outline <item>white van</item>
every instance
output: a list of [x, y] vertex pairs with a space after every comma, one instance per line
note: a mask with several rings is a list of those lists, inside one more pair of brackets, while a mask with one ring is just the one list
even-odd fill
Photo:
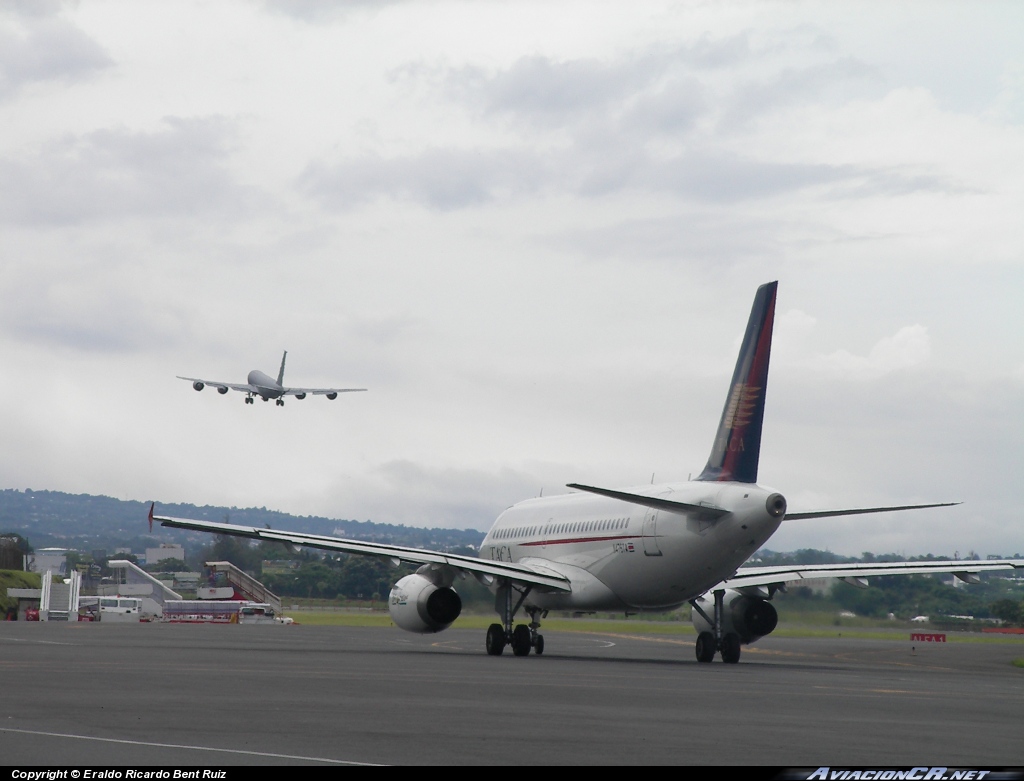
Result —
[[99, 621], [104, 622], [139, 622], [141, 617], [142, 600], [137, 598], [115, 597], [100, 597], [99, 602]]

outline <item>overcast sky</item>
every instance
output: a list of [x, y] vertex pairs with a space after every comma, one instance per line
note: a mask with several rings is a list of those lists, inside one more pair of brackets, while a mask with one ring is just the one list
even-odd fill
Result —
[[[652, 2], [145, 2], [25, 2], [0, 6], [0, 486], [110, 495], [126, 499], [251, 506], [338, 518], [485, 529], [507, 505], [576, 481], [612, 487], [685, 479], [706, 462], [754, 291], [763, 281], [780, 280], [759, 481], [785, 493], [792, 510], [959, 500], [961, 507], [877, 517], [788, 522], [768, 545], [778, 551], [814, 546], [840, 552], [1024, 554], [1020, 492], [1024, 435], [1024, 9], [1022, 3]], [[368, 393], [249, 406], [240, 394], [197, 393], [176, 374], [240, 383], [254, 367], [274, 376], [287, 348], [286, 385], [368, 387]]]

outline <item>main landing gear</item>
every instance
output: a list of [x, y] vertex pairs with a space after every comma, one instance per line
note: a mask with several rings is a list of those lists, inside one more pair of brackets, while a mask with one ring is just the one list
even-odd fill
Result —
[[739, 635], [733, 632], [722, 634], [722, 618], [724, 591], [720, 590], [714, 592], [715, 603], [714, 620], [707, 616], [695, 600], [691, 600], [690, 604], [706, 621], [714, 627], [714, 632], [704, 631], [699, 634], [696, 642], [695, 649], [697, 661], [701, 663], [709, 663], [713, 661], [716, 652], [721, 652], [722, 661], [731, 664], [738, 663], [741, 653], [741, 641]]
[[247, 396], [246, 396], [244, 400], [245, 404], [253, 404], [254, 400], [252, 396], [251, 395]]
[[280, 398], [279, 398], [277, 399], [276, 400], [276, 405], [279, 406], [284, 406], [284, 400]]
[[[495, 623], [489, 626], [486, 636], [486, 648], [488, 655], [497, 656], [502, 654], [506, 645], [511, 646], [514, 656], [527, 656], [532, 649], [537, 656], [544, 653], [544, 638], [538, 631], [540, 627], [540, 618], [546, 617], [547, 612], [534, 607], [525, 608], [531, 617], [531, 623], [513, 626], [515, 613], [519, 610], [530, 591], [530, 586], [522, 590], [507, 584], [498, 589], [496, 595], [496, 608], [501, 616], [503, 623]], [[513, 607], [513, 590], [521, 594]]]

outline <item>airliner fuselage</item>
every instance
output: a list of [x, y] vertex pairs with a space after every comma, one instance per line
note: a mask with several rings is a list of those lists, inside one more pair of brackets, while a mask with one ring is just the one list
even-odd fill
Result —
[[707, 591], [745, 562], [778, 528], [783, 518], [769, 509], [769, 500], [779, 495], [755, 484], [727, 482], [711, 483], [685, 482], [627, 488], [628, 493], [717, 509], [719, 513], [675, 512], [582, 493], [532, 499], [515, 504], [500, 515], [483, 541], [480, 553], [482, 558], [519, 563], [559, 573], [573, 581], [572, 593], [531, 592], [525, 603], [544, 609], [591, 610], [664, 610], [674, 608]]
[[273, 378], [258, 370], [252, 370], [247, 376], [247, 382], [253, 389], [255, 393], [264, 399], [277, 399], [284, 395], [284, 387]]

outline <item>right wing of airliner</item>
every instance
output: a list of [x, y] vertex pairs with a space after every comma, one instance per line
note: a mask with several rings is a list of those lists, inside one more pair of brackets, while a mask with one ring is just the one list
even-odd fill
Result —
[[854, 563], [811, 565], [789, 565], [758, 567], [742, 567], [732, 576], [723, 581], [722, 585], [727, 588], [739, 589], [746, 587], [770, 586], [798, 582], [806, 579], [825, 578], [855, 579], [882, 576], [922, 574], [953, 574], [965, 582], [977, 582], [977, 576], [984, 572], [1024, 569], [1024, 558], [995, 560], [915, 561]]
[[446, 566], [471, 575], [487, 585], [495, 579], [529, 586], [548, 592], [571, 592], [569, 580], [547, 570], [543, 572], [521, 564], [483, 559], [475, 557], [378, 543], [302, 533], [206, 521], [159, 516], [154, 514], [155, 506], [150, 509], [149, 521], [159, 521], [163, 526], [284, 543], [288, 545], [310, 547], [378, 557], [390, 560], [396, 564], [404, 563]]
[[290, 395], [294, 396], [305, 395], [329, 395], [348, 392], [357, 392], [366, 391], [366, 388], [347, 388], [343, 389], [335, 388], [297, 388], [289, 387], [284, 389], [283, 395]]

